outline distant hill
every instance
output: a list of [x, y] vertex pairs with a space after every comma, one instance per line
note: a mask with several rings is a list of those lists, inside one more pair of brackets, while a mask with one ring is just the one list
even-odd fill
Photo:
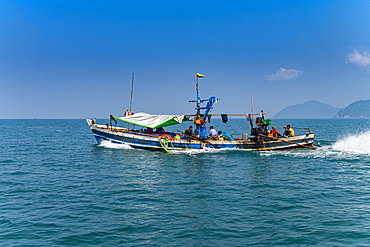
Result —
[[345, 108], [339, 111], [335, 116], [335, 118], [370, 118], [370, 100], [359, 100], [361, 101], [357, 101], [351, 104]]
[[311, 100], [304, 103], [291, 106], [289, 106], [280, 111], [276, 114], [273, 116], [276, 118], [331, 118], [335, 116], [340, 109], [324, 103], [315, 100]]

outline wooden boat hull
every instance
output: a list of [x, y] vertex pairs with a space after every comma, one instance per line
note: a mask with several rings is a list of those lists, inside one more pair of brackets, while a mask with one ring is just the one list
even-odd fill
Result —
[[282, 138], [274, 138], [274, 139], [265, 137], [261, 138], [248, 138], [244, 139], [240, 138], [233, 141], [210, 140], [179, 139], [174, 139], [174, 134], [150, 134], [146, 134], [122, 128], [114, 127], [109, 127], [102, 125], [93, 124], [90, 119], [86, 119], [87, 122], [97, 142], [100, 143], [104, 140], [119, 144], [125, 144], [135, 148], [163, 151], [187, 150], [208, 148], [223, 149], [233, 149], [249, 151], [254, 151], [277, 150], [299, 148], [312, 147], [314, 143], [314, 133], [292, 137]]

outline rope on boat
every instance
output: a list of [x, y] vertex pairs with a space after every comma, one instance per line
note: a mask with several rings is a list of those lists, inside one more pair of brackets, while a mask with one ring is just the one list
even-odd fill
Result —
[[172, 142], [170, 140], [170, 138], [166, 138], [168, 137], [164, 138], [158, 137], [159, 141], [160, 144], [163, 149], [168, 153], [172, 153], [172, 152], [168, 150], [168, 144], [170, 141], [172, 145], [173, 149], [174, 148]]

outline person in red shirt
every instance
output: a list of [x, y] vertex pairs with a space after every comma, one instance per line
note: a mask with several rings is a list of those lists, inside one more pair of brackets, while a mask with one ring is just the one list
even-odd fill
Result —
[[272, 131], [273, 137], [281, 137], [281, 135], [278, 131], [274, 125], [272, 128]]

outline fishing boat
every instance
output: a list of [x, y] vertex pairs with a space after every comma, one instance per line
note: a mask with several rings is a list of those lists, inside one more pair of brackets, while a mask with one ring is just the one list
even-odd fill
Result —
[[[295, 129], [301, 129], [307, 133], [295, 136], [274, 136], [270, 131], [271, 119], [265, 119], [265, 113], [263, 112], [256, 114], [211, 114], [214, 104], [220, 100], [214, 96], [207, 99], [201, 99], [199, 95], [198, 84], [198, 75], [197, 73], [196, 85], [197, 99], [188, 101], [196, 103], [196, 113], [188, 115], [154, 115], [142, 112], [133, 114], [127, 111], [122, 117], [110, 115], [110, 123], [103, 124], [97, 124], [95, 119], [86, 119], [89, 126], [97, 142], [108, 141], [114, 143], [127, 145], [133, 148], [151, 150], [163, 151], [170, 153], [176, 151], [208, 149], [232, 149], [250, 151], [257, 151], [276, 150], [300, 148], [307, 148], [316, 149], [314, 142], [315, 134], [311, 132], [311, 128], [302, 128], [292, 127]], [[225, 131], [213, 136], [207, 136], [207, 124], [213, 116], [220, 116], [224, 123], [228, 122], [228, 116], [245, 116], [251, 127], [251, 133], [242, 133], [238, 138]], [[164, 131], [164, 127], [175, 125], [180, 125], [186, 122], [190, 123], [195, 126], [195, 131], [191, 133], [185, 131], [169, 132]], [[123, 127], [117, 126], [119, 120], [123, 123]]]

